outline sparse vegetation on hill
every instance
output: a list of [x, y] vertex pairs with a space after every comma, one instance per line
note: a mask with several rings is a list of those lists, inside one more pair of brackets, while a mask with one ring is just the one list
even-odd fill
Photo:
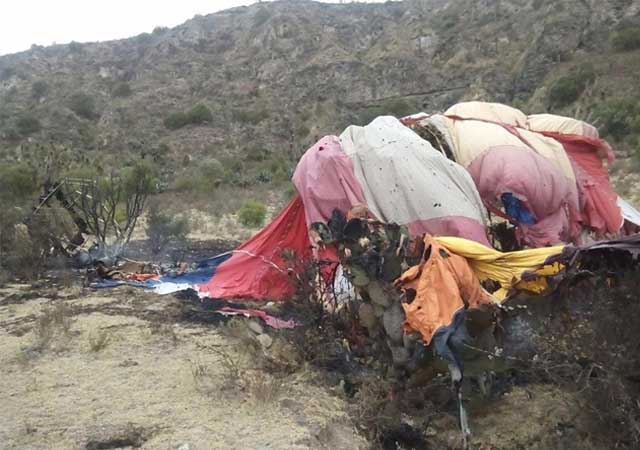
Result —
[[211, 111], [205, 104], [198, 104], [188, 111], [186, 112], [174, 112], [167, 117], [164, 122], [165, 126], [170, 129], [178, 129], [188, 125], [199, 125], [209, 123], [214, 119]]
[[132, 90], [130, 85], [125, 82], [121, 82], [117, 84], [113, 87], [112, 94], [115, 97], [128, 97], [132, 94]]
[[614, 48], [619, 51], [631, 51], [640, 48], [640, 26], [626, 25], [628, 26], [623, 26], [613, 33], [611, 40]]
[[68, 107], [75, 113], [79, 116], [83, 118], [91, 120], [96, 118], [96, 109], [95, 100], [89, 94], [82, 92], [76, 92], [69, 98]]
[[[158, 148], [161, 143], [171, 148], [159, 160], [165, 168], [163, 183], [173, 185], [172, 173], [181, 169], [185, 161], [231, 157], [246, 162], [282, 157], [290, 170], [304, 150], [325, 134], [335, 134], [351, 123], [363, 124], [380, 114], [400, 116], [414, 112], [442, 110], [459, 100], [476, 99], [509, 103], [534, 113], [548, 108], [571, 115], [578, 106], [586, 116], [611, 98], [626, 97], [625, 86], [635, 86], [635, 69], [624, 70], [618, 61], [635, 68], [637, 26], [628, 21], [631, 6], [619, 0], [607, 0], [587, 7], [577, 0], [562, 0], [552, 9], [549, 2], [509, 0], [491, 7], [475, 2], [422, 0], [368, 4], [322, 4], [311, 2], [273, 2], [196, 18], [174, 29], [159, 28], [131, 39], [97, 44], [38, 47], [24, 53], [0, 57], [0, 155], [31, 139], [43, 143], [51, 141], [78, 149], [105, 168], [120, 164], [122, 156]], [[256, 170], [250, 165], [248, 172], [223, 177], [236, 184], [277, 183], [284, 173], [265, 167]], [[32, 119], [17, 128], [16, 119], [27, 110], [39, 123]], [[607, 59], [592, 70], [588, 66], [596, 56]], [[496, 36], [488, 40], [477, 36]]]
[[576, 101], [585, 90], [589, 84], [593, 82], [595, 78], [595, 74], [593, 66], [587, 64], [573, 69], [569, 74], [562, 77], [552, 84], [549, 93], [549, 103], [555, 107], [562, 107], [570, 104]]

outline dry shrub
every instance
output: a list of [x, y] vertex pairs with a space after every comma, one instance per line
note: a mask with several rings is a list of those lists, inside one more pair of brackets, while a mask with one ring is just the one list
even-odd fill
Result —
[[212, 374], [207, 364], [201, 361], [189, 361], [190, 368], [195, 388], [198, 392], [209, 395], [219, 390], [219, 387], [217, 377]]
[[259, 342], [254, 332], [250, 330], [247, 324], [247, 319], [236, 317], [227, 322], [221, 329], [224, 335], [235, 342], [234, 347], [249, 365], [250, 369], [261, 370], [273, 375], [282, 376], [294, 373], [300, 369], [304, 362], [304, 356], [298, 351], [298, 347], [287, 339], [287, 333], [270, 332], [269, 336], [274, 340], [267, 350]]
[[390, 412], [392, 383], [381, 377], [373, 377], [362, 383], [355, 396], [351, 405], [351, 415], [359, 430], [372, 442], [378, 441], [383, 431], [388, 428], [400, 418], [391, 411]]
[[111, 340], [111, 335], [108, 330], [100, 330], [90, 334], [88, 339], [89, 347], [92, 352], [98, 352], [106, 348]]
[[582, 400], [585, 414], [591, 419], [590, 430], [596, 438], [612, 448], [635, 449], [640, 447], [640, 404], [637, 400], [640, 395], [640, 329], [635, 325], [640, 319], [640, 305], [637, 300], [637, 293], [640, 286], [640, 275], [634, 270], [617, 270], [611, 265], [590, 279], [568, 287], [556, 297], [555, 310], [551, 315], [542, 337], [538, 338], [536, 343], [539, 352], [531, 363], [518, 366], [517, 371], [521, 381], [552, 384], [574, 393]]
[[281, 376], [292, 374], [302, 369], [304, 364], [304, 356], [299, 352], [297, 347], [283, 338], [275, 338], [268, 351], [262, 351], [262, 358], [261, 365], [262, 369], [271, 374]]
[[36, 320], [34, 328], [35, 341], [32, 349], [41, 351], [51, 347], [56, 339], [61, 340], [65, 340], [69, 337], [69, 333], [72, 323], [72, 314], [70, 309], [64, 302], [57, 302], [54, 306], [44, 307], [41, 314]]
[[244, 376], [244, 381], [246, 384], [248, 392], [252, 399], [258, 404], [267, 405], [272, 403], [280, 397], [283, 391], [283, 384], [282, 380], [274, 376], [263, 371], [253, 371]]
[[204, 348], [212, 353], [216, 359], [216, 365], [218, 370], [212, 371], [210, 365], [202, 361], [189, 361], [191, 372], [196, 390], [207, 395], [220, 396], [230, 392], [235, 393], [241, 390], [244, 386], [242, 378], [243, 373], [238, 359], [234, 356], [223, 346], [206, 346]]

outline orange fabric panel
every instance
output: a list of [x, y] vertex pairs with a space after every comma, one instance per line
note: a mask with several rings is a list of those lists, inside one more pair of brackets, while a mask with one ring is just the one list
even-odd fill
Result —
[[431, 250], [427, 260], [423, 260], [421, 264], [410, 268], [396, 281], [397, 286], [403, 290], [412, 289], [416, 291], [416, 295], [411, 303], [402, 305], [406, 314], [405, 331], [416, 331], [420, 333], [425, 343], [429, 344], [435, 332], [439, 327], [449, 325], [456, 311], [465, 307], [473, 308], [485, 304], [492, 303], [488, 294], [483, 290], [477, 277], [465, 258], [452, 253], [433, 240], [431, 236], [426, 236], [424, 240], [425, 248]]

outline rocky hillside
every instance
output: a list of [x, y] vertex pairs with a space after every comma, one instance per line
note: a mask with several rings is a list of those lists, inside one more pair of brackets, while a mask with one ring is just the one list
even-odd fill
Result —
[[55, 142], [69, 146], [87, 162], [97, 166], [119, 165], [135, 156], [152, 154], [165, 167], [180, 171], [194, 158], [245, 161], [269, 161], [267, 179], [289, 169], [300, 154], [321, 135], [340, 132], [348, 123], [362, 123], [379, 113], [404, 114], [420, 110], [438, 110], [464, 98], [506, 102], [533, 112], [552, 110], [595, 120], [625, 149], [633, 148], [640, 120], [634, 101], [639, 83], [636, 73], [640, 65], [640, 28], [634, 22], [640, 18], [640, 0], [416, 0], [378, 4], [323, 4], [305, 0], [283, 0], [234, 9], [195, 18], [173, 29], [159, 28], [132, 38], [109, 42], [33, 47], [30, 51], [0, 57], [0, 160], [27, 158], [29, 144]]

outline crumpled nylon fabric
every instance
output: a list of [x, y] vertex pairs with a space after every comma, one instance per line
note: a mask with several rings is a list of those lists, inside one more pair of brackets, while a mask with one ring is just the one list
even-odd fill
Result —
[[[403, 273], [395, 285], [406, 292], [411, 289], [415, 291], [415, 298], [409, 303], [402, 303], [406, 316], [405, 331], [415, 331], [420, 333], [423, 341], [428, 345], [439, 328], [450, 324], [456, 311], [467, 307], [472, 308], [492, 302], [490, 295], [482, 289], [478, 278], [465, 258], [450, 252], [441, 244], [428, 234], [424, 239], [425, 249], [425, 254], [420, 264], [412, 267]], [[483, 244], [474, 243], [483, 248]]]
[[[466, 259], [475, 274], [480, 281], [493, 280], [498, 282], [502, 288], [491, 294], [498, 302], [505, 299], [510, 289], [514, 287], [525, 288], [529, 291], [537, 293], [545, 292], [547, 285], [546, 276], [558, 273], [563, 267], [559, 264], [545, 266], [548, 257], [561, 254], [565, 247], [564, 245], [517, 251], [504, 253], [469, 240], [453, 237], [434, 237], [435, 241], [450, 252]], [[522, 281], [524, 272], [536, 273], [540, 275], [537, 279]]]

